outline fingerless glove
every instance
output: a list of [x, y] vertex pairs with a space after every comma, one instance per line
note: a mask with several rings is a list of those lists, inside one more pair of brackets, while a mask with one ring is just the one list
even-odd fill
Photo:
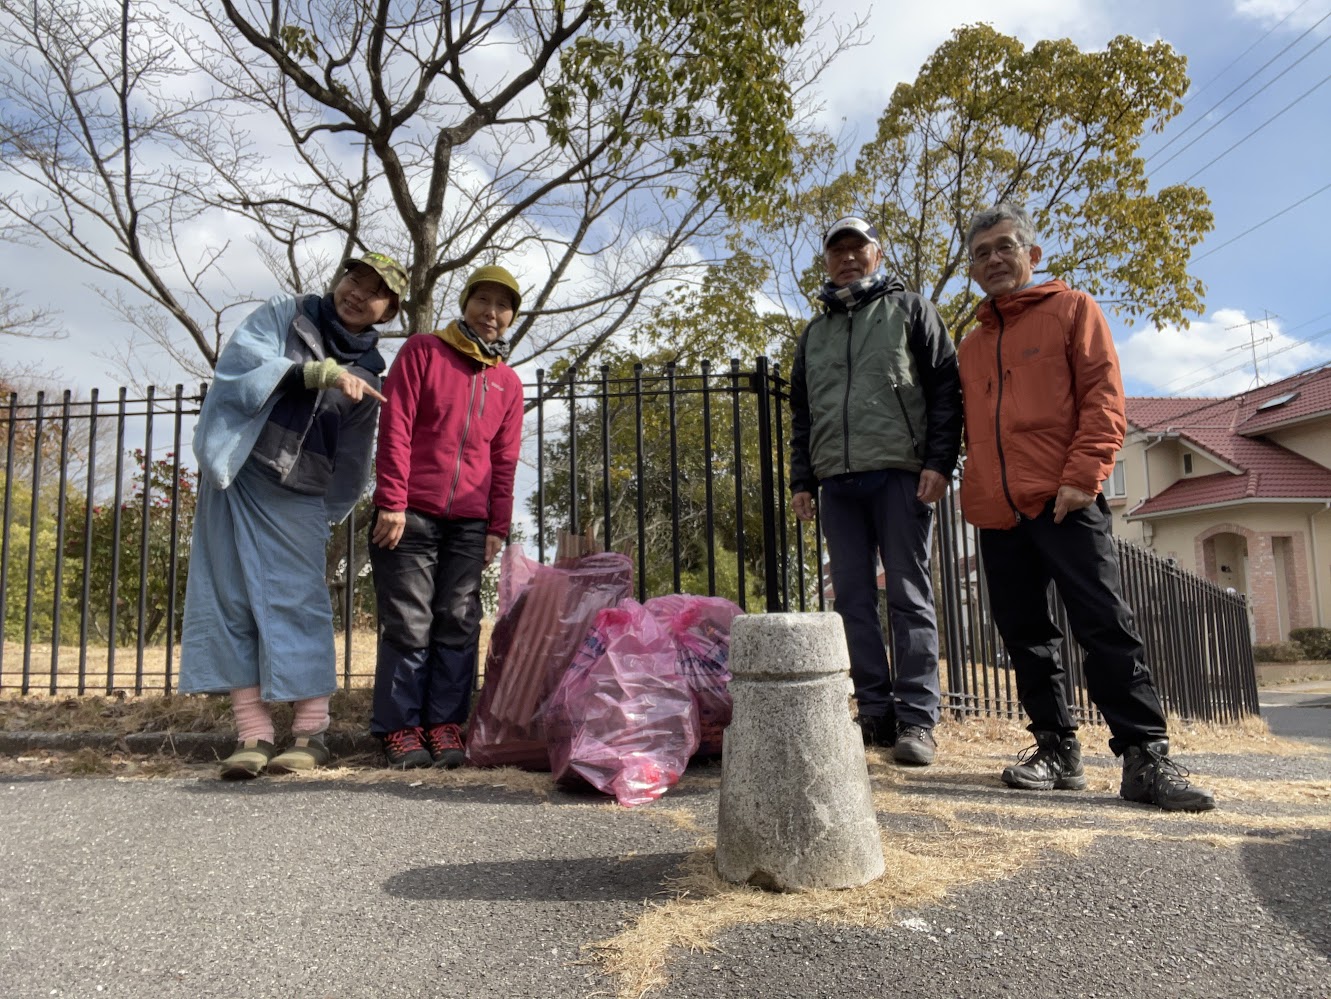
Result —
[[325, 389], [333, 387], [343, 370], [342, 366], [333, 358], [328, 358], [321, 361], [310, 361], [305, 363], [303, 367], [303, 377], [306, 388], [313, 389]]

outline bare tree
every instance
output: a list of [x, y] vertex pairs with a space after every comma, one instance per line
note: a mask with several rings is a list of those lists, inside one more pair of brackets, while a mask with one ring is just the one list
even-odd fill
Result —
[[[208, 96], [195, 96], [183, 85], [185, 74], [167, 16], [151, 4], [0, 0], [0, 96], [0, 149], [7, 178], [0, 192], [4, 237], [55, 246], [112, 284], [100, 293], [123, 320], [167, 350], [169, 357], [194, 376], [212, 369], [229, 303], [206, 285], [226, 248], [225, 243], [188, 254], [180, 233], [207, 210], [208, 177], [197, 164], [178, 155], [185, 144], [197, 148], [211, 132], [213, 148], [237, 148], [226, 111]], [[232, 153], [232, 167], [240, 165], [241, 155]]]
[[13, 192], [0, 197], [8, 234], [52, 243], [110, 281], [102, 295], [134, 331], [118, 359], [128, 370], [145, 339], [195, 376], [212, 368], [232, 310], [271, 290], [322, 290], [345, 255], [376, 248], [403, 258], [411, 276], [402, 325], [408, 330], [432, 328], [449, 316], [460, 280], [477, 264], [500, 259], [517, 273], [527, 293], [513, 339], [516, 362], [584, 359], [687, 275], [696, 279], [736, 223], [768, 212], [792, 166], [802, 93], [835, 52], [852, 42], [860, 24], [809, 40], [798, 0], [717, 0], [709, 5], [653, 0], [345, 0], [97, 3], [92, 0], [0, 0], [0, 147]]
[[22, 302], [22, 295], [4, 287], [0, 287], [0, 335], [32, 339], [60, 339], [65, 335], [56, 327], [55, 313], [49, 308], [25, 306]]

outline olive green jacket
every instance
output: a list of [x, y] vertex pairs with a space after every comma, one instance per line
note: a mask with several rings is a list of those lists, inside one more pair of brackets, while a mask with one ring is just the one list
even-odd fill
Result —
[[926, 467], [950, 478], [959, 454], [961, 435], [961, 393], [954, 346], [932, 303], [891, 280], [881, 294], [849, 312], [832, 308], [809, 324], [798, 342], [791, 378], [792, 420], [790, 490], [815, 492], [819, 481], [828, 477], [891, 468], [918, 472]]

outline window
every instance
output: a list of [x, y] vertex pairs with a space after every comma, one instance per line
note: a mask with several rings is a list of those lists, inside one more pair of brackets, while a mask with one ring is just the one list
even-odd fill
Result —
[[1191, 453], [1184, 453], [1182, 457], [1182, 461], [1183, 475], [1191, 474], [1193, 470], [1193, 457]]
[[1126, 496], [1124, 462], [1117, 461], [1113, 471], [1104, 484], [1103, 489], [1105, 497], [1109, 499], [1122, 498]]
[[1297, 398], [1299, 394], [1298, 391], [1294, 391], [1281, 394], [1274, 397], [1263, 402], [1256, 407], [1255, 411], [1262, 411], [1277, 408]]

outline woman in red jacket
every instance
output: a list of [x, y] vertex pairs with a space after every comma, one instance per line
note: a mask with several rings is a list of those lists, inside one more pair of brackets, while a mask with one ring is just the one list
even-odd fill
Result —
[[390, 767], [460, 766], [465, 758], [461, 727], [467, 717], [474, 683], [480, 615], [480, 587], [483, 568], [497, 556], [510, 530], [515, 472], [521, 446], [523, 401], [521, 380], [505, 362], [509, 346], [504, 336], [520, 306], [522, 296], [515, 278], [501, 266], [481, 266], [468, 279], [461, 296], [462, 317], [444, 329], [409, 337], [396, 358], [385, 383], [376, 462], [376, 484], [369, 553], [374, 575], [380, 632], [370, 732], [382, 739]]

